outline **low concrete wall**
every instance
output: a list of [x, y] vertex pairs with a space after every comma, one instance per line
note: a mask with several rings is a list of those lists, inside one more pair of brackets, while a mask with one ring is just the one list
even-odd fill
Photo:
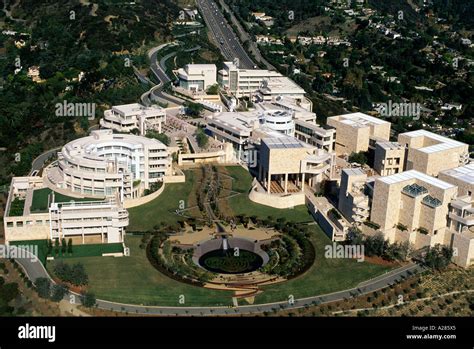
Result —
[[105, 257], [122, 257], [125, 255], [121, 252], [116, 252], [118, 253], [103, 253], [102, 256]]
[[167, 176], [164, 177], [164, 183], [180, 183], [185, 182], [185, 175], [183, 174], [179, 175]]
[[249, 199], [254, 202], [260, 204], [276, 208], [283, 209], [293, 208], [294, 206], [305, 205], [305, 195], [303, 192], [299, 193], [291, 194], [284, 196], [273, 194], [263, 193], [256, 190], [257, 186], [254, 186], [249, 194]]
[[159, 189], [153, 193], [139, 198], [129, 200], [125, 200], [123, 205], [126, 209], [138, 206], [140, 206], [149, 202], [153, 200], [159, 196], [164, 190], [165, 186], [165, 182], [163, 184], [160, 189]]

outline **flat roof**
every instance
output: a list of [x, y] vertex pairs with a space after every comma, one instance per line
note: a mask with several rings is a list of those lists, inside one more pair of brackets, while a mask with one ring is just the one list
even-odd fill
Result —
[[258, 114], [255, 112], [220, 112], [222, 113], [217, 113], [212, 116], [211, 120], [222, 126], [232, 129], [236, 131], [244, 132], [248, 132], [252, 131], [253, 127], [253, 123], [258, 122]]
[[474, 184], [474, 163], [472, 163], [467, 165], [443, 171], [441, 173], [445, 175], [449, 176], [466, 183], [470, 184]]
[[356, 176], [362, 175], [366, 175], [366, 172], [361, 168], [345, 168], [341, 170], [344, 172], [348, 175], [358, 175]]
[[454, 148], [467, 146], [467, 144], [460, 142], [444, 136], [421, 129], [419, 130], [408, 132], [399, 135], [407, 136], [413, 138], [422, 137], [426, 137], [440, 142], [437, 144], [425, 147], [419, 148], [416, 150], [427, 153], [432, 153]]
[[345, 114], [331, 117], [328, 119], [335, 118], [340, 122], [354, 127], [366, 127], [370, 125], [376, 125], [391, 124], [387, 121], [359, 112], [355, 113]]
[[375, 146], [379, 146], [384, 149], [391, 150], [400, 149], [404, 148], [402, 145], [397, 142], [383, 141], [377, 141]]
[[287, 136], [286, 137], [272, 138], [263, 138], [262, 141], [264, 143], [271, 149], [279, 149], [300, 148], [304, 148], [304, 147], [296, 138]]
[[378, 180], [387, 184], [394, 184], [414, 179], [416, 179], [437, 187], [441, 189], [450, 189], [456, 186], [446, 182], [431, 176], [425, 174], [415, 170], [407, 171], [392, 175], [383, 177], [379, 177]]
[[161, 112], [164, 110], [162, 108], [158, 106], [146, 107], [138, 103], [132, 103], [130, 104], [126, 104], [122, 105], [112, 106], [112, 109], [126, 116], [137, 115], [143, 113], [147, 114], [159, 112]]

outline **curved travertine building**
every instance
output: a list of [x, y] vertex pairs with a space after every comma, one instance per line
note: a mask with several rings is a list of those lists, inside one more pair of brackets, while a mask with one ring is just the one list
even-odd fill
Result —
[[58, 165], [49, 171], [48, 178], [58, 187], [84, 196], [110, 197], [119, 194], [121, 199], [132, 199], [140, 196], [144, 189], [149, 189], [152, 183], [160, 181], [169, 173], [171, 161], [166, 146], [158, 140], [129, 134], [113, 134], [112, 130], [92, 131], [90, 136], [78, 139], [66, 144], [58, 154]]

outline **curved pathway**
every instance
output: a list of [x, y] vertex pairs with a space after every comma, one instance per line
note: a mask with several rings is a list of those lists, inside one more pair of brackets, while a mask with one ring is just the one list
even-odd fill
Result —
[[[376, 291], [389, 286], [394, 283], [415, 273], [418, 273], [426, 269], [416, 264], [410, 264], [387, 273], [353, 288], [328, 294], [321, 295], [297, 299], [292, 303], [284, 301], [262, 304], [250, 305], [246, 305], [235, 307], [216, 307], [156, 306], [147, 306], [121, 303], [97, 299], [97, 307], [101, 309], [119, 312], [124, 312], [132, 314], [142, 314], [170, 316], [202, 316], [260, 314], [264, 312], [271, 312], [286, 309], [295, 309], [302, 308], [316, 304], [322, 304], [351, 298]], [[40, 261], [32, 255], [32, 258], [17, 258], [16, 261], [21, 265], [29, 279], [34, 283], [36, 279], [42, 277], [47, 278], [54, 282]], [[79, 297], [77, 293], [70, 291], [69, 293]]]

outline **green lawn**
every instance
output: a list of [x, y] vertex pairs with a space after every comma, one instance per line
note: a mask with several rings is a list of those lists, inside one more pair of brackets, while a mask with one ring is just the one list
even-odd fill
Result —
[[[95, 257], [69, 258], [66, 263], [82, 263], [89, 277], [90, 285], [90, 291], [95, 293], [97, 298], [124, 303], [153, 305], [179, 306], [179, 295], [185, 295], [185, 306], [212, 305], [230, 306], [232, 302], [230, 293], [226, 291], [214, 291], [176, 281], [162, 274], [152, 267], [145, 256], [145, 250], [139, 248], [142, 237], [126, 235], [126, 244], [130, 249], [131, 257]], [[48, 262], [47, 267], [50, 272], [53, 270], [54, 262]]]
[[[41, 189], [37, 189], [33, 191], [33, 196], [32, 200], [31, 209], [30, 207], [31, 212], [48, 212], [48, 198], [50, 193], [52, 193], [52, 190], [48, 188], [43, 188]], [[61, 203], [64, 202], [77, 201], [75, 202], [92, 201], [101, 201], [104, 199], [84, 198], [76, 198], [68, 196], [55, 192], [55, 202]]]
[[182, 183], [166, 184], [164, 191], [157, 198], [146, 204], [136, 207], [128, 209], [130, 222], [127, 228], [128, 231], [147, 231], [152, 230], [154, 226], [160, 223], [167, 224], [172, 224], [178, 221], [181, 218], [174, 213], [179, 207], [181, 200], [187, 205], [188, 199], [190, 193], [195, 179], [192, 171], [186, 171], [185, 174], [186, 178], [186, 182]]
[[306, 273], [288, 281], [279, 284], [263, 287], [264, 292], [256, 297], [256, 302], [261, 303], [280, 301], [288, 300], [288, 296], [292, 295], [296, 298], [302, 298], [317, 295], [325, 294], [355, 287], [361, 282], [378, 276], [392, 269], [391, 267], [372, 264], [365, 262], [358, 262], [353, 259], [331, 259], [325, 258], [324, 254], [326, 245], [331, 245], [332, 243], [319, 226], [315, 225], [310, 227], [313, 232], [311, 239], [316, 251], [316, 259], [314, 264]]
[[[123, 252], [123, 247], [122, 243], [111, 243], [109, 244], [95, 244], [73, 245], [72, 248], [72, 255], [67, 254], [66, 252], [63, 256], [60, 249], [59, 255], [54, 258], [68, 258], [88, 257], [101, 256], [105, 253], [116, 253]], [[53, 247], [53, 254], [54, 252], [54, 245]]]
[[[184, 295], [188, 306], [231, 305], [231, 293], [223, 291], [213, 291], [195, 286], [188, 285], [171, 279], [154, 269], [147, 260], [144, 250], [139, 248], [141, 237], [127, 235], [125, 244], [131, 248], [131, 257], [94, 257], [68, 258], [67, 262], [80, 262], [84, 264], [90, 280], [90, 288], [98, 298], [125, 303], [172, 306], [179, 306], [178, 299], [180, 295]], [[291, 295], [297, 298], [318, 295], [355, 287], [362, 281], [378, 276], [390, 269], [389, 267], [343, 259], [325, 259], [324, 254], [324, 247], [332, 243], [317, 225], [311, 225], [312, 235], [311, 239], [316, 249], [316, 260], [313, 266], [304, 274], [294, 279], [282, 283], [264, 287], [264, 292], [256, 297], [256, 303], [283, 301]], [[158, 223], [173, 224], [180, 218], [173, 214], [181, 200], [187, 201], [192, 189], [195, 178], [192, 171], [186, 171], [186, 183], [166, 185], [164, 192], [156, 199], [149, 203], [129, 210], [130, 216], [129, 231], [149, 231]], [[250, 201], [247, 195], [253, 178], [240, 166], [228, 166], [227, 171], [234, 179], [233, 190], [242, 193], [229, 201], [236, 214], [256, 215], [265, 218], [270, 215], [276, 218], [284, 217], [289, 221], [303, 222], [314, 221], [304, 205], [292, 209], [282, 210], [256, 204]], [[51, 262], [47, 266], [51, 271]]]
[[13, 241], [9, 243], [12, 245], [19, 246], [21, 245], [32, 246], [37, 246], [38, 250], [38, 254], [37, 256], [40, 261], [44, 264], [46, 263], [46, 259], [48, 250], [47, 244], [47, 240], [31, 240], [27, 241]]

